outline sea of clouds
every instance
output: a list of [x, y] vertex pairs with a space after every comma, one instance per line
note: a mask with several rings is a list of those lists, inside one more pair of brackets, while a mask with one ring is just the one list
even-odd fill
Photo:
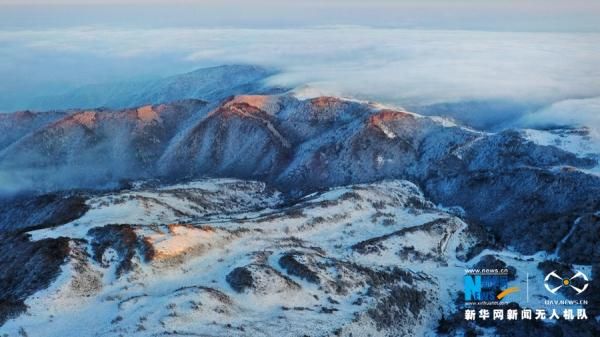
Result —
[[35, 30], [0, 30], [0, 79], [0, 111], [11, 111], [25, 108], [32, 97], [59, 94], [82, 85], [160, 77], [208, 66], [237, 63], [255, 64], [279, 69], [279, 74], [269, 79], [269, 84], [296, 87], [299, 91], [359, 98], [407, 107], [423, 113], [447, 115], [474, 126], [491, 129], [514, 126], [586, 125], [600, 130], [600, 33], [497, 32], [479, 31], [395, 29], [346, 26], [330, 27], [274, 29], [207, 28], [122, 29], [93, 27]]

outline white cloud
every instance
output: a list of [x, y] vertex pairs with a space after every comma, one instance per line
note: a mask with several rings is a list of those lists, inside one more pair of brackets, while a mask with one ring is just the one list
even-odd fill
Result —
[[60, 80], [68, 86], [145, 76], [158, 76], [204, 66], [228, 63], [251, 63], [280, 68], [283, 72], [271, 80], [273, 84], [316, 86], [320, 91], [376, 100], [399, 105], [409, 105], [470, 100], [505, 99], [545, 104], [573, 98], [600, 97], [600, 33], [533, 33], [382, 29], [356, 27], [333, 27], [316, 29], [202, 29], [198, 28], [142, 29], [110, 29], [89, 27], [35, 31], [0, 31], [0, 43], [10, 47], [0, 50], [0, 77], [16, 79], [24, 88], [37, 86], [47, 93], [54, 87], [40, 85]]
[[600, 131], [600, 97], [595, 97], [586, 99], [572, 99], [558, 102], [551, 105], [534, 113], [528, 114], [524, 116], [515, 122], [516, 125], [534, 127], [569, 125], [586, 126], [594, 127], [598, 131]]

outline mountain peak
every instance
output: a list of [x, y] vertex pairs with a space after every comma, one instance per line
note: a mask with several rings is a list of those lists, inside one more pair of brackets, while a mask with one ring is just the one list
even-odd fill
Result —
[[415, 119], [415, 114], [400, 110], [383, 109], [369, 117], [369, 123], [373, 125], [379, 125], [379, 124], [397, 120], [406, 119], [406, 118], [411, 119]]
[[278, 103], [280, 97], [271, 95], [236, 95], [232, 99], [228, 101], [223, 105], [226, 107], [236, 104], [246, 104], [250, 106], [254, 107], [268, 113], [268, 114], [273, 115], [278, 112], [280, 107]]
[[77, 113], [76, 113], [71, 116], [71, 118], [67, 119], [84, 126], [88, 128], [92, 128], [94, 125], [96, 121], [97, 113], [96, 111], [85, 111]]
[[154, 109], [152, 105], [148, 105], [138, 108], [137, 109], [137, 118], [143, 122], [148, 123], [154, 121], [160, 121], [160, 119], [159, 115]]

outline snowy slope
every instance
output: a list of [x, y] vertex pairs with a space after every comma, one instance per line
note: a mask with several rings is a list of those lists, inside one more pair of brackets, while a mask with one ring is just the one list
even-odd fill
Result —
[[[525, 129], [523, 132], [526, 138], [540, 145], [554, 146], [584, 158], [592, 158], [600, 162], [600, 135], [592, 129], [582, 128], [560, 128], [548, 130]], [[600, 175], [600, 163], [593, 168], [589, 171]]]
[[[216, 186], [221, 197], [206, 202], [207, 209], [218, 209], [225, 199], [233, 212], [254, 207], [246, 202], [250, 200], [273, 206], [272, 210], [261, 213], [249, 212], [246, 220], [238, 213], [232, 217], [189, 222], [187, 215], [170, 218], [176, 224], [166, 225], [151, 221], [152, 214], [142, 223], [127, 216], [149, 211], [139, 202], [122, 203], [120, 197], [137, 201], [147, 197], [142, 190], [95, 199], [94, 203], [103, 203], [73, 223], [50, 230], [33, 231], [33, 240], [63, 236], [70, 237], [71, 252], [61, 274], [50, 286], [27, 299], [27, 313], [5, 323], [1, 331], [16, 334], [21, 328], [30, 336], [129, 335], [192, 334], [218, 336], [286, 336], [344, 334], [381, 336], [422, 335], [433, 329], [442, 312], [452, 310], [451, 302], [453, 294], [439, 289], [440, 277], [446, 282], [449, 277], [460, 273], [466, 264], [457, 260], [457, 246], [468, 249], [476, 240], [465, 232], [466, 226], [461, 220], [436, 208], [426, 200], [416, 186], [406, 181], [386, 181], [376, 184], [341, 187], [302, 199], [292, 204], [276, 207], [278, 193], [254, 194], [259, 183], [211, 180], [175, 187], [166, 187], [159, 192], [189, 189], [208, 191], [207, 186]], [[151, 212], [168, 212], [172, 203], [154, 204]], [[403, 254], [407, 246], [418, 247], [411, 254]], [[120, 226], [106, 225], [114, 220], [119, 220]], [[73, 230], [79, 222], [82, 230]], [[378, 249], [362, 249], [374, 245]]]

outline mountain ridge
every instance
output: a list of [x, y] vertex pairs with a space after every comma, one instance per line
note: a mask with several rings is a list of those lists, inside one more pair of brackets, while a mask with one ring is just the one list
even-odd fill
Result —
[[235, 64], [196, 69], [189, 72], [152, 80], [128, 81], [115, 83], [95, 84], [71, 90], [65, 94], [41, 97], [35, 97], [28, 103], [21, 106], [18, 110], [48, 110], [91, 109], [103, 107], [114, 109], [121, 109], [150, 104], [159, 104], [186, 99], [199, 99], [207, 101], [216, 101], [233, 94], [244, 93], [268, 93], [286, 90], [281, 88], [271, 88], [263, 82], [268, 78], [276, 74], [278, 70], [253, 65]]
[[[205, 177], [229, 177], [264, 181], [291, 195], [303, 195], [326, 188], [391, 179], [405, 179], [418, 184], [433, 201], [442, 205], [463, 207], [467, 216], [491, 229], [500, 241], [528, 253], [540, 250], [553, 250], [558, 238], [566, 235], [565, 221], [574, 221], [573, 217], [593, 214], [600, 204], [600, 176], [587, 171], [599, 165], [596, 159], [577, 155], [554, 146], [535, 144], [524, 131], [507, 130], [496, 133], [479, 132], [440, 118], [423, 116], [398, 109], [391, 109], [374, 104], [331, 97], [321, 97], [301, 100], [291, 94], [232, 96], [214, 105], [192, 100], [116, 111], [104, 110], [77, 112], [25, 137], [0, 153], [0, 170], [47, 191], [105, 186], [116, 189], [123, 181], [158, 178], [166, 182]], [[511, 236], [511, 230], [532, 226], [553, 217], [559, 218], [547, 225], [555, 228], [548, 237]], [[536, 199], [536, 207], [522, 208], [523, 201], [529, 204]], [[503, 224], [509, 218], [512, 225]]]
[[[459, 319], [448, 323], [444, 317], [456, 317], [456, 301], [465, 269], [491, 260], [518, 270], [517, 282], [544, 277], [542, 261], [549, 256], [564, 264], [576, 263], [587, 272], [595, 268], [596, 237], [592, 234], [600, 230], [600, 179], [597, 156], [571, 150], [584, 148], [585, 131], [506, 130], [494, 133], [478, 131], [439, 117], [430, 117], [373, 103], [333, 97], [299, 98], [291, 94], [261, 95], [243, 94], [209, 102], [193, 99], [122, 109], [87, 109], [56, 113], [38, 123], [28, 112], [6, 116], [16, 127], [5, 127], [5, 139], [17, 139], [0, 151], [0, 186], [10, 194], [10, 182], [38, 190], [30, 194], [24, 191], [0, 204], [0, 266], [7, 272], [0, 276], [0, 327], [12, 333], [68, 335], [73, 333], [146, 335], [202, 333], [229, 336], [300, 334], [396, 336], [400, 334], [434, 336], [443, 324], [463, 332]], [[533, 301], [542, 301], [544, 288], [533, 290]], [[570, 329], [560, 324], [535, 329]], [[27, 264], [27, 273], [14, 265]], [[594, 328], [593, 321], [579, 328]], [[569, 139], [557, 144], [557, 137]]]

